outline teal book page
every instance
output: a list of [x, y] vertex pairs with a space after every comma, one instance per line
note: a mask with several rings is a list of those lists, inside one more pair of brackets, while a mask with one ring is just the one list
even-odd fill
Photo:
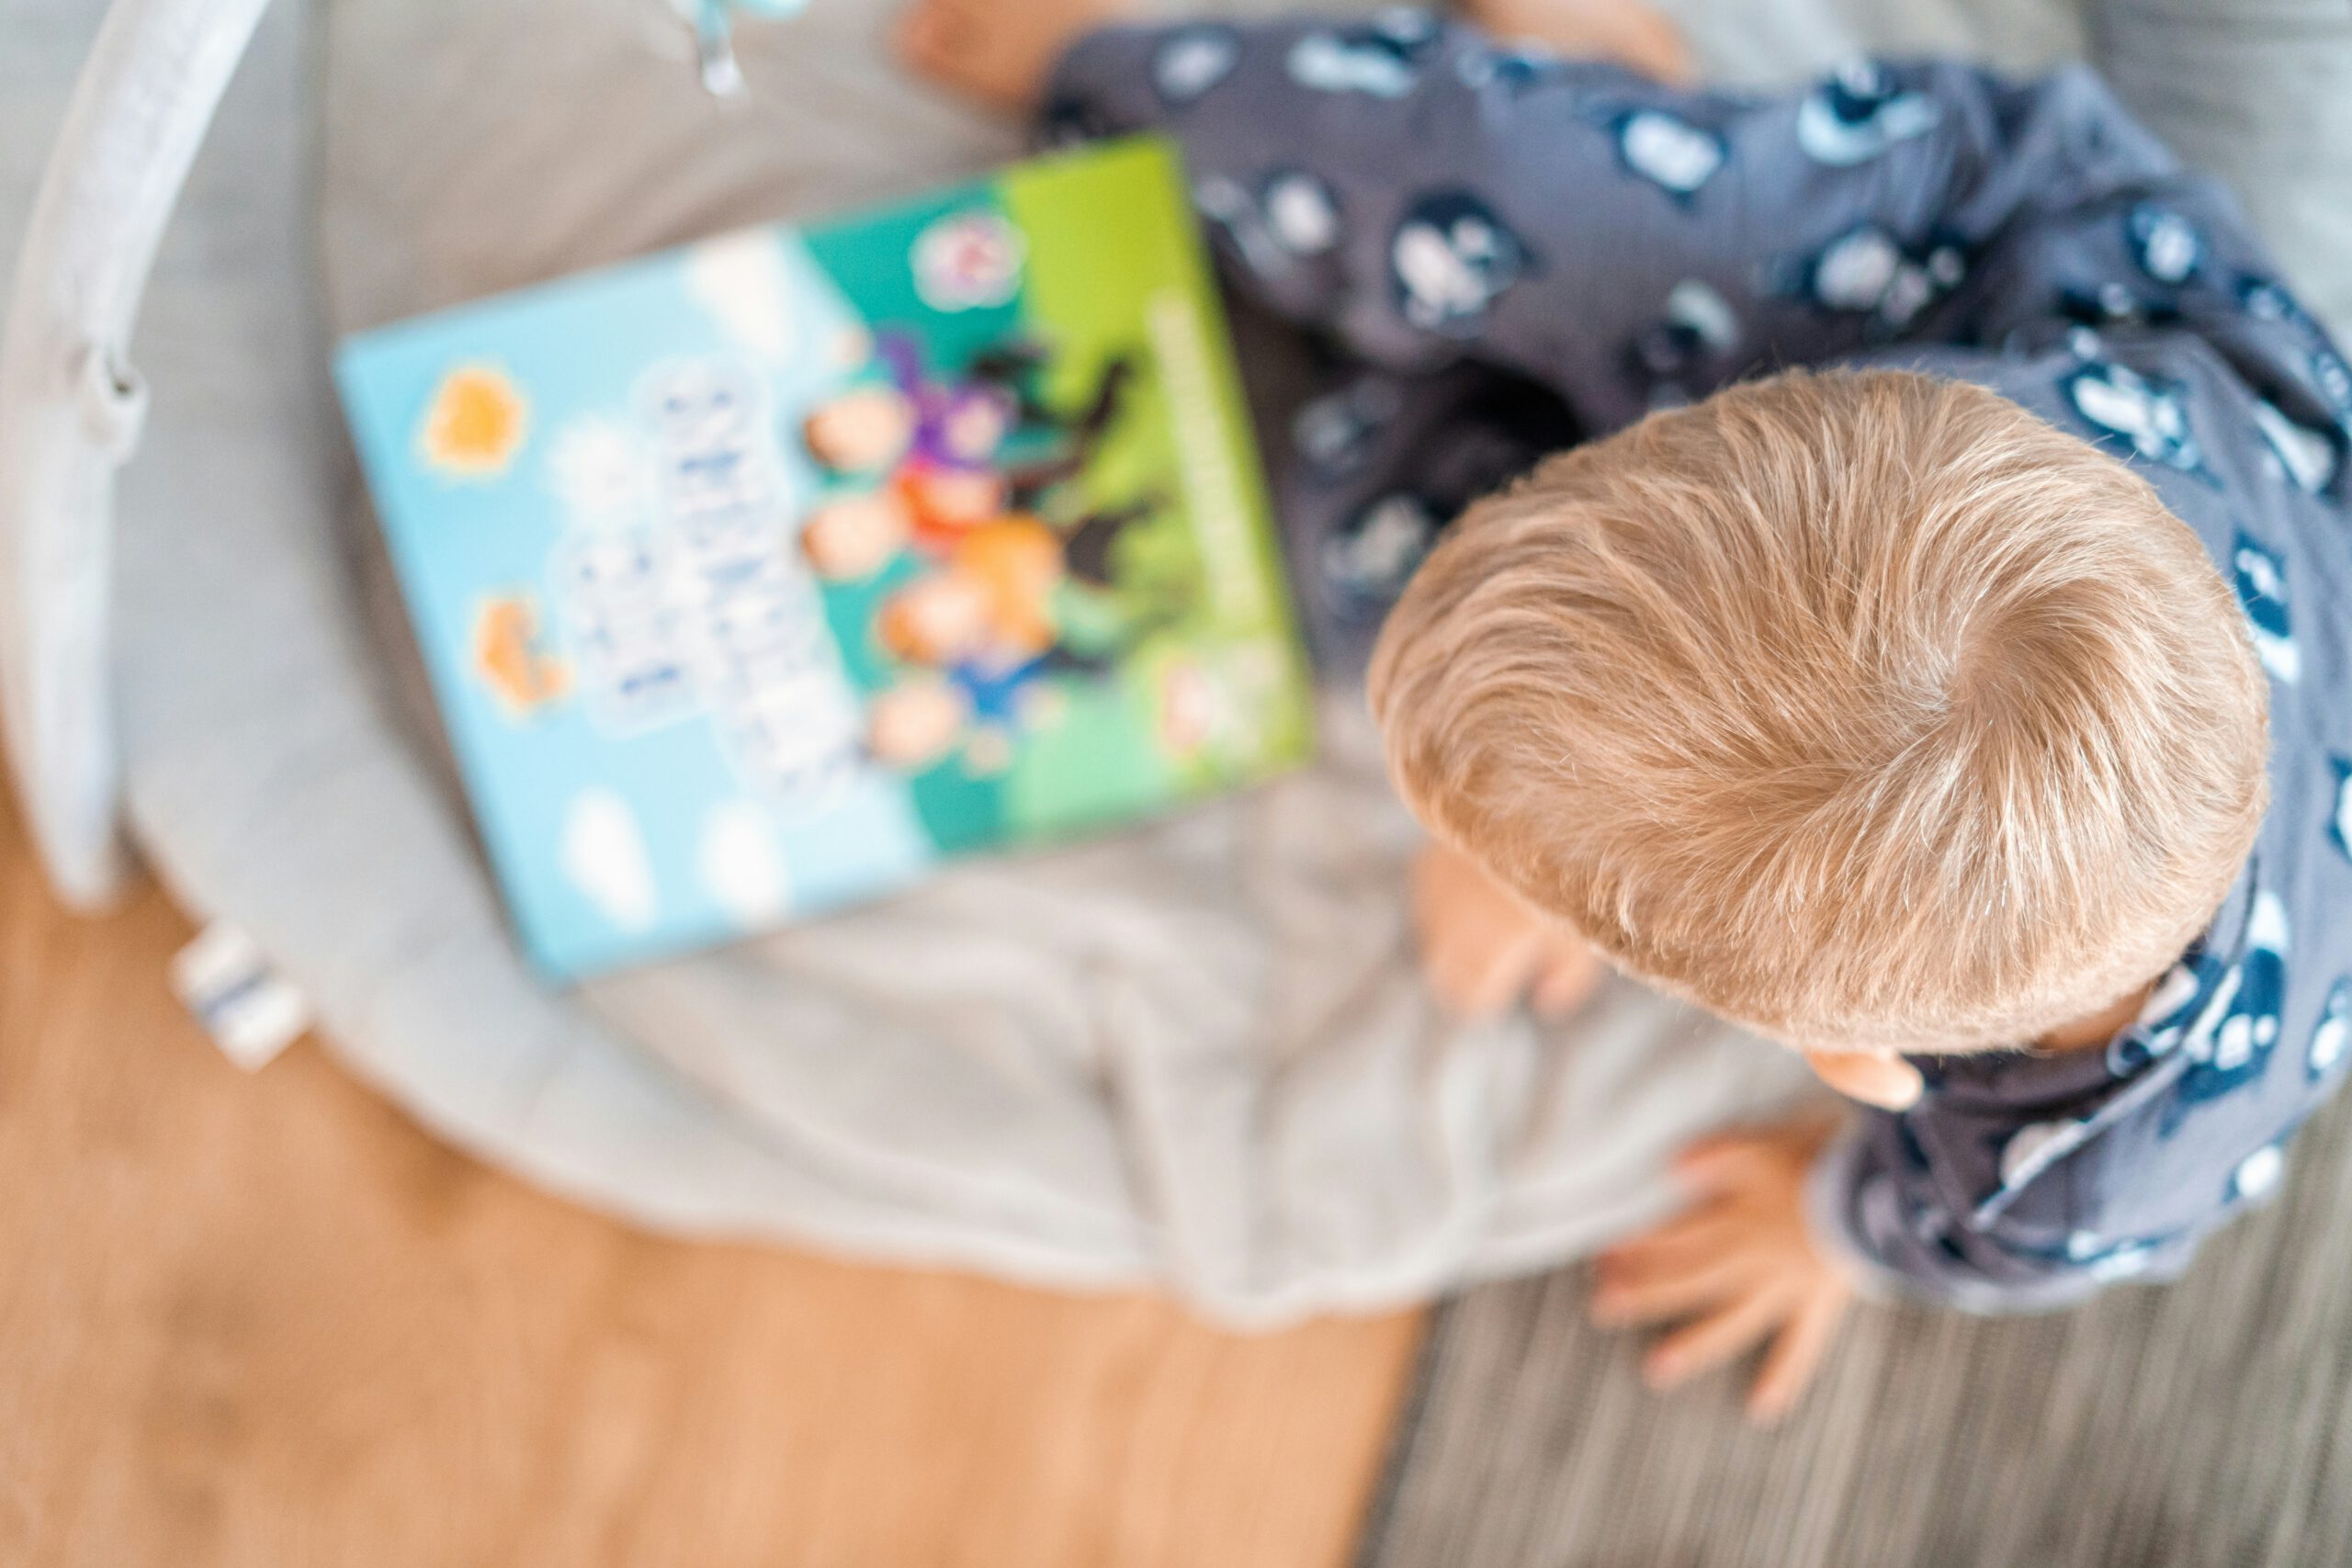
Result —
[[1148, 139], [1037, 162], [891, 210], [807, 230], [761, 228], [352, 338], [338, 355], [338, 385], [482, 839], [528, 954], [560, 979], [710, 944], [907, 886], [944, 858], [977, 849], [1053, 841], [1251, 782], [1307, 754], [1309, 692], [1222, 319], [1171, 149]]

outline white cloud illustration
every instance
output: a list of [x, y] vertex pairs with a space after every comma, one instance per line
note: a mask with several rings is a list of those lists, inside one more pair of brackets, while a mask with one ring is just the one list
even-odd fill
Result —
[[800, 333], [780, 243], [765, 230], [753, 230], [697, 243], [687, 254], [684, 272], [685, 288], [692, 300], [718, 324], [737, 344], [768, 365], [780, 365], [791, 357], [799, 344]]
[[659, 915], [659, 897], [650, 861], [635, 816], [626, 800], [610, 789], [592, 788], [576, 795], [567, 809], [561, 832], [560, 862], [564, 874], [589, 902], [610, 921], [628, 931], [650, 929]]
[[760, 801], [740, 796], [713, 807], [704, 818], [698, 851], [698, 871], [704, 886], [738, 923], [746, 927], [772, 924], [788, 912], [790, 890], [783, 856], [774, 832], [768, 809]]

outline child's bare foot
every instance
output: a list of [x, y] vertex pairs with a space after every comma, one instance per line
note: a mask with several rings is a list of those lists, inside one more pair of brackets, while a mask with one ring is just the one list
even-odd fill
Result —
[[1461, 12], [1468, 19], [1502, 40], [1532, 40], [1566, 56], [1610, 61], [1662, 82], [1679, 84], [1689, 81], [1693, 73], [1688, 48], [1677, 25], [1641, 0], [1461, 0]]
[[1085, 33], [1132, 16], [1135, 0], [910, 0], [897, 28], [897, 49], [910, 69], [956, 93], [1003, 112], [1020, 114], [1035, 109], [1058, 57]]

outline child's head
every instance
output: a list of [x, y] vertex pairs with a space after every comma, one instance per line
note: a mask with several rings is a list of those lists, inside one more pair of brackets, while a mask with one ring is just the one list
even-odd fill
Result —
[[1387, 624], [1372, 668], [1372, 699], [1399, 788], [1425, 822], [1633, 972], [1791, 1044], [1826, 1050], [1952, 1050], [2017, 1044], [2108, 1006], [2158, 974], [2209, 920], [2248, 853], [2266, 802], [2267, 691], [2234, 600], [2198, 540], [2127, 468], [1984, 389], [1902, 372], [1787, 376], [1738, 388], [1551, 459], [1515, 488], [1473, 506], [1419, 572]]

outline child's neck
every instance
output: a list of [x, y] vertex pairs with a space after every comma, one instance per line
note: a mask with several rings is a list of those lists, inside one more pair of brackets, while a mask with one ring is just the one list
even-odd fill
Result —
[[2137, 1019], [2154, 988], [2154, 982], [2130, 992], [2101, 1011], [2063, 1025], [2043, 1034], [2034, 1043], [2038, 1048], [2050, 1052], [2064, 1052], [2103, 1047], [2124, 1028]]

